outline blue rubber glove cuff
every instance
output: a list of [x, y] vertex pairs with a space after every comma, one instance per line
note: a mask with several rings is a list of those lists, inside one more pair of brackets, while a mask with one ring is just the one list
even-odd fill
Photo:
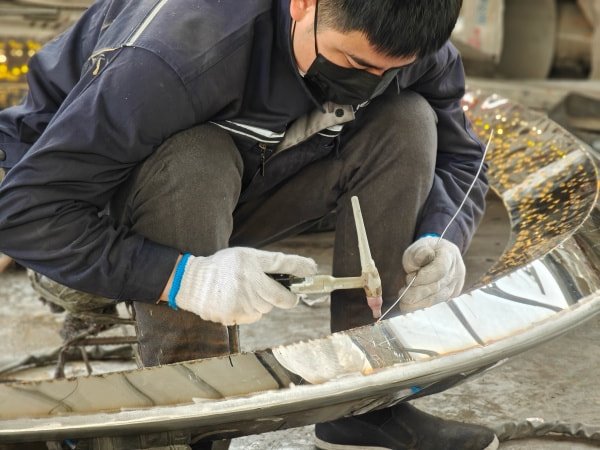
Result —
[[172, 309], [177, 310], [176, 297], [180, 289], [182, 280], [187, 262], [191, 254], [187, 253], [182, 256], [182, 257], [176, 267], [174, 277], [171, 288], [168, 295], [168, 304]]
[[440, 237], [440, 235], [435, 233], [427, 233], [418, 237], [418, 239], [419, 239], [427, 237]]

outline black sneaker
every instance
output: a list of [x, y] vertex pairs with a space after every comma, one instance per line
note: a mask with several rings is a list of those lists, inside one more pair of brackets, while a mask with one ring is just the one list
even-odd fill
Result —
[[393, 407], [371, 412], [363, 415], [346, 418], [315, 425], [316, 447], [323, 450], [482, 450], [494, 450], [498, 448], [498, 439], [492, 430], [482, 426], [441, 419], [421, 411], [407, 403], [401, 403]]

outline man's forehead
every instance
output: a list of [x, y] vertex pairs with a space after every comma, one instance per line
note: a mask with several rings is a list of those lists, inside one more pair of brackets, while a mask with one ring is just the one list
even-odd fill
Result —
[[351, 52], [347, 52], [348, 56], [353, 60], [360, 65], [364, 67], [369, 68], [380, 70], [387, 70], [392, 67], [396, 68], [405, 66], [410, 64], [416, 60], [416, 57], [383, 57], [385, 61], [379, 60], [376, 62], [371, 59], [365, 59], [362, 57]]
[[401, 67], [410, 64], [416, 60], [416, 56], [409, 56], [395, 57], [383, 54], [373, 47], [366, 35], [357, 31], [343, 32], [335, 30], [330, 30], [330, 32], [323, 32], [323, 37], [327, 37], [330, 46], [350, 57], [357, 63], [365, 67], [383, 70], [386, 70], [392, 67]]

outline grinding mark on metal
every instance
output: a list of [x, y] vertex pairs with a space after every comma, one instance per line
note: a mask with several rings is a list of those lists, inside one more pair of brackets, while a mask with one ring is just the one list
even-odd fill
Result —
[[[369, 339], [361, 335], [351, 335], [352, 341], [363, 350], [364, 353], [370, 364], [375, 368], [385, 367], [389, 365], [389, 361], [396, 359], [399, 357], [397, 349], [392, 346], [389, 338], [382, 329], [373, 328], [368, 331]], [[377, 341], [376, 338], [383, 338], [383, 341]], [[402, 362], [405, 362], [405, 358], [401, 356]], [[378, 336], [374, 335], [377, 331]]]
[[[371, 342], [374, 348], [380, 347], [385, 349], [398, 358], [403, 362], [410, 362], [414, 360], [406, 350], [399, 337], [392, 334], [387, 327], [378, 327], [378, 331], [380, 331], [384, 340], [375, 342], [374, 337]], [[393, 346], [392, 342], [396, 342], [397, 344]]]

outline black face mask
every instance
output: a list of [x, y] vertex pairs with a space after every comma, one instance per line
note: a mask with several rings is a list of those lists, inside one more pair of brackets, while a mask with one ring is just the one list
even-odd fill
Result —
[[316, 58], [309, 68], [304, 77], [307, 86], [313, 95], [321, 102], [330, 101], [345, 105], [359, 105], [382, 93], [398, 73], [398, 69], [390, 69], [382, 76], [375, 75], [360, 69], [342, 67], [333, 63], [319, 53], [316, 39], [317, 31], [318, 1], [315, 8], [314, 30]]
[[310, 67], [304, 78], [309, 88], [315, 97], [321, 101], [329, 100], [339, 104], [348, 105], [356, 105], [366, 102], [382, 92], [397, 74], [398, 70], [387, 71], [383, 76], [378, 76], [359, 69], [341, 67], [329, 61], [323, 55], [319, 54]]

